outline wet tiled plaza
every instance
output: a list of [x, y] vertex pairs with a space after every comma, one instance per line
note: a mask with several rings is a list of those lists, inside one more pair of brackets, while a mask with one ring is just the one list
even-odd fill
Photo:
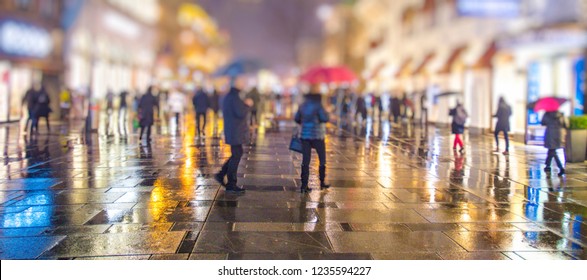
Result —
[[494, 153], [492, 138], [484, 135], [466, 135], [466, 153], [452, 153], [449, 130], [430, 127], [390, 126], [386, 123], [372, 127], [343, 130], [330, 126], [327, 138], [327, 179], [333, 186], [328, 190], [318, 191], [317, 158], [313, 158], [310, 187], [316, 189], [308, 195], [299, 193], [300, 155], [288, 151], [291, 123], [282, 123], [279, 128], [259, 128], [253, 145], [247, 147], [239, 169], [239, 183], [248, 191], [243, 195], [227, 194], [212, 177], [229, 155], [231, 150], [210, 131], [206, 139], [194, 139], [192, 127], [175, 136], [165, 132], [154, 136], [152, 146], [141, 145], [135, 133], [126, 138], [93, 134], [88, 138], [80, 133], [81, 128], [73, 125], [31, 138], [21, 135], [16, 125], [0, 125], [0, 146], [3, 150], [0, 174], [0, 259], [487, 259], [508, 260], [535, 259], [587, 259], [587, 223], [582, 219], [587, 213], [587, 166], [583, 164], [568, 164], [566, 177], [546, 176], [542, 170], [546, 152], [542, 148], [513, 144], [510, 157]]

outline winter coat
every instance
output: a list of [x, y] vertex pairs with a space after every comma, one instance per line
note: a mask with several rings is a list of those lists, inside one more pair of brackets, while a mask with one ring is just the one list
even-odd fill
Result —
[[391, 100], [390, 105], [390, 111], [394, 116], [398, 116], [401, 115], [401, 101], [399, 98], [395, 97], [394, 96]]
[[295, 122], [301, 125], [300, 138], [309, 140], [314, 139], [324, 139], [326, 130], [325, 127], [325, 123], [329, 121], [329, 116], [322, 104], [321, 95], [319, 94], [314, 94], [310, 93], [305, 96], [305, 101], [300, 106], [298, 111], [295, 116]]
[[215, 89], [211, 97], [212, 98], [209, 98], [210, 103], [209, 104], [210, 110], [211, 108], [214, 112], [218, 112], [220, 108], [220, 96], [216, 90]]
[[32, 110], [35, 112], [35, 116], [38, 117], [48, 117], [49, 115], [52, 111], [50, 107], [50, 99], [49, 95], [45, 89], [41, 89], [37, 94], [37, 98], [34, 109]]
[[256, 111], [260, 108], [259, 107], [261, 101], [261, 97], [259, 91], [255, 88], [256, 89], [252, 89], [248, 94], [247, 92], [246, 98], [251, 98], [249, 99], [253, 100], [253, 105], [251, 109]]
[[140, 121], [140, 126], [144, 127], [153, 125], [154, 121], [154, 108], [158, 106], [158, 99], [151, 94], [147, 93], [147, 94], [143, 95], [140, 100], [138, 105]]
[[171, 113], [183, 113], [185, 106], [186, 100], [185, 96], [181, 93], [176, 91], [174, 91], [170, 93], [169, 98], [167, 104]]
[[[449, 115], [452, 116], [451, 130], [452, 134], [463, 134], [465, 129], [465, 126], [463, 122], [462, 124], [457, 121], [457, 110], [459, 109], [459, 105], [449, 111]], [[460, 106], [463, 111], [465, 115], [465, 119], [468, 115], [461, 104], [461, 106]]]
[[356, 112], [363, 114], [367, 114], [367, 107], [365, 99], [363, 96], [358, 96], [356, 102]]
[[497, 122], [495, 127], [495, 131], [502, 131], [509, 132], [510, 130], [510, 123], [509, 119], [512, 113], [511, 108], [510, 106], [504, 103], [505, 104], [500, 104], [496, 113], [493, 117], [497, 118]]
[[561, 148], [562, 142], [561, 129], [566, 127], [564, 122], [563, 117], [559, 112], [548, 112], [544, 114], [541, 124], [546, 127], [544, 138], [544, 147], [548, 149], [556, 149]]
[[210, 98], [208, 96], [205, 91], [199, 89], [192, 99], [192, 102], [195, 109], [196, 113], [206, 113], [207, 111], [211, 106]]
[[228, 94], [224, 98], [222, 102], [222, 107], [224, 122], [225, 143], [231, 145], [238, 145], [247, 144], [249, 141], [249, 128], [247, 120], [248, 120], [247, 116], [251, 108], [245, 104], [239, 95], [240, 90], [235, 88], [231, 88]]

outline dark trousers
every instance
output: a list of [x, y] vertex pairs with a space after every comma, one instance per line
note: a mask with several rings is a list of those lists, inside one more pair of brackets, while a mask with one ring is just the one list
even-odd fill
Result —
[[421, 123], [425, 125], [427, 125], [428, 121], [428, 112], [427, 108], [423, 108], [421, 114]]
[[553, 157], [559, 169], [563, 169], [564, 168], [561, 161], [558, 156], [556, 151], [558, 151], [555, 149], [548, 149], [547, 157], [545, 163], [546, 167], [550, 167]]
[[146, 127], [147, 139], [149, 142], [151, 138], [151, 127], [150, 125], [148, 126], [141, 126], [140, 134], [140, 138], [142, 141], [143, 134], [145, 130]]
[[[198, 136], [201, 135], [201, 130], [205, 135], [206, 119], [206, 113], [204, 112], [197, 112], [196, 115], [196, 120], [197, 130]], [[203, 124], [201, 129], [200, 127], [200, 119], [203, 118]]]
[[301, 176], [302, 184], [302, 188], [306, 188], [308, 186], [309, 176], [309, 167], [311, 160], [311, 150], [315, 149], [318, 155], [319, 159], [319, 176], [321, 183], [324, 183], [326, 175], [326, 162], [325, 143], [324, 139], [302, 139], [302, 151], [303, 157], [301, 169], [302, 169]]
[[498, 137], [500, 132], [503, 132], [506, 146], [505, 149], [505, 151], [509, 151], [509, 136], [507, 131], [503, 130], [495, 130], [494, 134], [496, 143], [496, 147], [500, 148], [499, 147], [499, 139]]
[[230, 188], [236, 187], [237, 181], [237, 173], [239, 164], [241, 159], [243, 155], [243, 145], [231, 145], [231, 156], [224, 164], [221, 169], [220, 174], [222, 177], [227, 176], [228, 184], [227, 182], [227, 187]]

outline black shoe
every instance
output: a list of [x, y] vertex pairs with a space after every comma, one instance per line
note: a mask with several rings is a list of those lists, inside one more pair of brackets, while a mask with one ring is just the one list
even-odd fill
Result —
[[220, 183], [222, 187], [226, 188], [227, 186], [224, 182], [224, 176], [220, 173], [218, 173], [214, 175], [215, 180], [219, 183]]
[[301, 193], [309, 193], [313, 190], [310, 188], [306, 187], [302, 187], [300, 190]]
[[328, 184], [321, 183], [320, 188], [320, 189], [325, 190], [323, 189], [327, 189], [331, 187], [331, 185], [326, 185]]
[[563, 177], [561, 176], [565, 175], [565, 169], [563, 168], [561, 168], [558, 174], [559, 177]]
[[548, 166], [544, 168], [544, 172], [547, 173], [551, 172], [551, 167]]
[[247, 191], [245, 189], [234, 186], [227, 186], [225, 191], [233, 194], [243, 194]]

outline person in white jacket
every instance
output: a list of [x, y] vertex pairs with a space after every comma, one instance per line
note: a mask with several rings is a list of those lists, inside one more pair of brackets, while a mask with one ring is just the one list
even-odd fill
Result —
[[184, 113], [186, 101], [185, 95], [176, 88], [174, 88], [169, 95], [167, 103], [169, 112], [170, 112], [175, 115], [176, 129], [179, 130], [180, 126], [180, 118], [183, 113]]

